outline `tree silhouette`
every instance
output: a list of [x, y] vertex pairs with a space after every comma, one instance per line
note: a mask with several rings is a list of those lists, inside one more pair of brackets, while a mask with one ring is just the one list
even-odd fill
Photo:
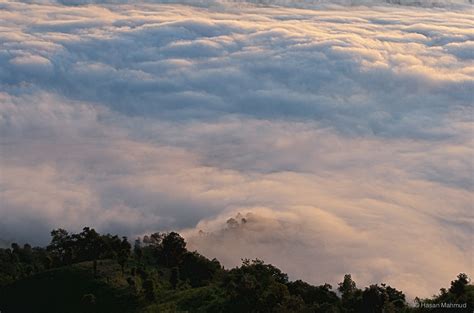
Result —
[[344, 277], [344, 278], [343, 282], [339, 283], [338, 291], [341, 292], [341, 293], [344, 298], [344, 295], [349, 296], [353, 294], [357, 289], [356, 284], [352, 279], [351, 274], [346, 274]]
[[458, 297], [462, 295], [465, 291], [466, 286], [468, 285], [470, 281], [468, 276], [464, 273], [460, 273], [459, 275], [458, 273], [457, 279], [451, 282], [451, 286], [449, 289], [449, 291]]
[[180, 271], [180, 276], [183, 281], [188, 281], [192, 287], [197, 287], [205, 285], [210, 282], [216, 273], [221, 269], [221, 265], [216, 259], [210, 260], [196, 252], [188, 252], [183, 255], [181, 263], [179, 267]]
[[100, 257], [101, 253], [106, 252], [103, 238], [93, 229], [85, 227], [82, 232], [72, 237], [76, 240], [76, 244], [78, 251], [79, 258], [82, 260], [93, 260], [93, 270], [94, 276], [97, 276], [97, 262]]
[[140, 238], [137, 238], [134, 243], [133, 252], [135, 257], [139, 263], [142, 261], [143, 252], [142, 247], [142, 246]]
[[[121, 311], [122, 306], [130, 306], [133, 310], [123, 312], [141, 312], [149, 306], [152, 310], [146, 312], [171, 312], [180, 311], [216, 313], [220, 312], [237, 313], [399, 313], [445, 313], [445, 307], [433, 309], [410, 307], [406, 302], [403, 292], [385, 284], [372, 285], [362, 290], [358, 288], [350, 274], [346, 274], [337, 289], [339, 297], [329, 284], [315, 286], [300, 280], [292, 281], [279, 269], [258, 259], [253, 260], [243, 259], [241, 266], [228, 270], [224, 269], [217, 260], [210, 260], [197, 252], [187, 252], [185, 240], [177, 233], [156, 233], [144, 237], [143, 244], [137, 239], [133, 250], [126, 237], [108, 234], [102, 235], [86, 226], [79, 234], [69, 233], [63, 229], [53, 230], [51, 242], [46, 249], [13, 243], [10, 248], [0, 249], [0, 309], [10, 312], [45, 312], [56, 313], [69, 312], [73, 313], [96, 312]], [[457, 304], [464, 309], [455, 312], [471, 312], [474, 308], [474, 287], [465, 273], [460, 273], [448, 288], [442, 288], [439, 295], [429, 299], [417, 299], [417, 303], [442, 304]], [[29, 293], [37, 294], [43, 290], [47, 291], [30, 302], [33, 307], [15, 309], [18, 305], [29, 304], [19, 300]], [[94, 276], [82, 272], [82, 266], [69, 266], [69, 264], [93, 261]], [[104, 269], [101, 278], [97, 276], [98, 260], [115, 260], [120, 266], [121, 272], [113, 262], [104, 262]], [[56, 294], [62, 293], [66, 300], [56, 299], [51, 304], [50, 295], [51, 289]], [[74, 286], [74, 293], [67, 293], [64, 283]], [[133, 266], [129, 276], [124, 270], [129, 263]], [[59, 266], [63, 268], [41, 273], [47, 269]], [[163, 297], [156, 298], [157, 289]], [[95, 305], [95, 295], [101, 298]], [[185, 291], [178, 286], [188, 286]]]
[[164, 236], [162, 240], [162, 248], [161, 253], [163, 257], [165, 265], [169, 267], [173, 267], [177, 266], [180, 262], [184, 254], [187, 252], [186, 247], [186, 242], [178, 233], [174, 232], [170, 232], [170, 233]]
[[53, 258], [53, 262], [57, 264], [69, 264], [73, 261], [72, 244], [72, 238], [66, 230], [60, 228], [55, 230], [51, 231], [51, 237], [52, 235], [51, 243], [47, 247], [47, 249], [51, 254]]
[[122, 237], [122, 240], [120, 244], [119, 249], [117, 253], [117, 260], [120, 266], [121, 266], [121, 271], [123, 275], [124, 273], [124, 269], [127, 262], [131, 254], [131, 246], [127, 239], [127, 237]]
[[385, 296], [377, 285], [371, 285], [365, 289], [362, 294], [362, 308], [363, 312], [370, 313], [382, 313], [383, 307], [386, 300]]

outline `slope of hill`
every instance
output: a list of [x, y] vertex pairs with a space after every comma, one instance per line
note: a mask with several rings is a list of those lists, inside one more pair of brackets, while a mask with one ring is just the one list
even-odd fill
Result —
[[133, 312], [137, 302], [134, 296], [127, 287], [127, 282], [120, 274], [120, 268], [114, 261], [104, 260], [102, 263], [100, 276], [96, 278], [92, 272], [92, 262], [85, 262], [48, 270], [16, 281], [2, 288], [0, 299], [3, 312], [19, 312], [60, 313], [68, 312], [73, 313], [83, 313], [88, 309], [87, 294], [93, 294], [96, 300], [94, 306], [97, 312]]
[[135, 242], [133, 248], [124, 236], [101, 235], [88, 227], [78, 234], [71, 234], [61, 229], [53, 231], [51, 244], [46, 248], [33, 248], [26, 244], [22, 247], [13, 243], [11, 249], [0, 249], [0, 311], [10, 313], [141, 313], [185, 312], [208, 313], [228, 312], [232, 313], [251, 312], [300, 313], [320, 312], [337, 313], [364, 313], [443, 312], [449, 307], [454, 312], [471, 312], [474, 307], [474, 288], [466, 274], [459, 274], [456, 280], [452, 281], [449, 289], [442, 288], [440, 294], [430, 299], [417, 299], [415, 306], [408, 305], [403, 292], [385, 284], [375, 285], [359, 289], [348, 273], [336, 290], [328, 284], [314, 286], [300, 280], [290, 281], [287, 275], [277, 268], [260, 260], [243, 260], [242, 266], [228, 270], [223, 268], [217, 260], [210, 260], [196, 252], [187, 251], [184, 239], [177, 233], [156, 233]]

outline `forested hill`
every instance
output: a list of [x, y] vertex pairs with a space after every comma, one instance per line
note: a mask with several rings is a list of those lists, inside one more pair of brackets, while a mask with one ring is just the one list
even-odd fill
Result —
[[187, 251], [185, 240], [177, 233], [156, 233], [137, 240], [132, 244], [126, 238], [108, 234], [102, 235], [87, 227], [80, 233], [70, 233], [62, 229], [53, 230], [51, 242], [47, 247], [32, 247], [26, 243], [22, 246], [14, 243], [7, 249], [0, 249], [0, 312], [5, 313], [94, 313], [210, 312], [249, 313], [256, 312], [320, 313], [437, 312], [472, 312], [474, 307], [474, 287], [467, 276], [461, 273], [453, 280], [448, 288], [441, 288], [439, 294], [430, 299], [416, 299], [415, 305], [409, 305], [403, 292], [385, 284], [375, 285], [359, 288], [348, 274], [341, 278], [342, 282], [334, 287], [328, 284], [314, 286], [300, 280], [290, 281], [287, 275], [277, 268], [260, 260], [243, 260], [242, 266], [231, 269], [224, 269], [217, 259], [210, 260], [196, 252]]

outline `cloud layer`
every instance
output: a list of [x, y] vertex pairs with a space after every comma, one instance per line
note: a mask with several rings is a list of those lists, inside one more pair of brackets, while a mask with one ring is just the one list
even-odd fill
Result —
[[249, 3], [203, 2], [192, 5], [175, 3], [105, 4], [66, 6], [56, 3], [32, 4], [0, 1], [0, 159], [0, 239], [46, 243], [49, 229], [61, 226], [75, 231], [84, 225], [132, 236], [158, 230], [179, 229], [187, 236], [190, 246], [233, 267], [244, 257], [260, 257], [281, 267], [293, 278], [302, 278], [314, 283], [339, 282], [345, 272], [351, 272], [360, 284], [387, 282], [408, 291], [409, 295], [429, 296], [460, 272], [472, 270], [473, 114], [472, 106], [474, 22], [467, 5], [438, 8], [391, 6], [344, 6], [311, 2], [287, 3], [283, 6], [255, 6]]

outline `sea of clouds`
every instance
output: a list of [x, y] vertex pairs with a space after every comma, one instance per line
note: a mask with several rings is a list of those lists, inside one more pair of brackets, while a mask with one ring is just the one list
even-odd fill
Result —
[[340, 282], [345, 273], [351, 273], [359, 285], [386, 282], [404, 290], [411, 296], [430, 296], [461, 272], [472, 271], [473, 182], [473, 152], [474, 22], [471, 5], [458, 1], [397, 2], [407, 5], [305, 1], [244, 1], [168, 1], [127, 4], [123, 1], [60, 1], [0, 2], [0, 240], [46, 244], [50, 229], [61, 227], [77, 232], [84, 224], [102, 231], [135, 236], [161, 230], [179, 230], [187, 238], [189, 247], [234, 267], [243, 258], [259, 257], [280, 267], [294, 279], [301, 278], [315, 284]]

